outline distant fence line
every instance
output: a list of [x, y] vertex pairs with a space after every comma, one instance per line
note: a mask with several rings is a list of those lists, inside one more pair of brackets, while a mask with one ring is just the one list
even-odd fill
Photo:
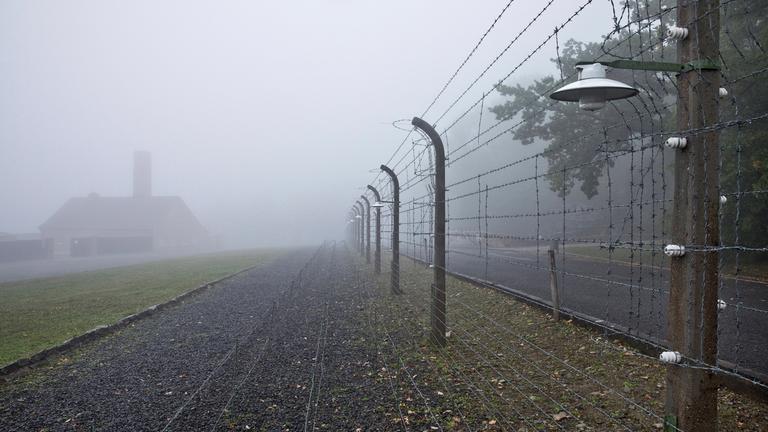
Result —
[[[388, 176], [376, 175], [369, 187], [380, 192], [381, 236], [384, 248], [391, 248], [394, 235], [403, 254], [434, 264], [431, 321], [440, 323], [446, 307], [438, 278], [445, 271], [463, 274], [475, 280], [508, 287], [533, 298], [543, 298], [554, 311], [564, 307], [609, 330], [657, 347], [668, 364], [668, 413], [663, 422], [667, 430], [713, 430], [718, 375], [766, 394], [768, 336], [763, 330], [768, 312], [757, 293], [768, 283], [768, 229], [763, 222], [768, 213], [764, 152], [768, 107], [766, 34], [757, 21], [763, 12], [768, 13], [768, 2], [699, 0], [666, 8], [660, 1], [558, 4], [572, 11], [563, 22], [543, 24], [550, 0], [464, 88], [451, 87], [510, 5], [503, 9], [420, 117], [434, 118], [435, 125], [423, 127], [415, 117], [411, 128], [394, 124], [408, 133], [385, 164], [399, 179], [399, 223], [394, 226], [394, 184]], [[554, 91], [575, 81], [582, 61], [615, 65], [610, 76], [638, 90], [636, 97], [606, 102], [600, 111], [582, 111], [593, 99], [570, 103], [550, 99]], [[561, 35], [586, 7], [611, 7], [612, 31], [600, 42], [561, 41]], [[533, 58], [550, 55], [554, 59], [555, 75], [542, 77], [527, 87], [504, 84]], [[503, 58], [513, 56], [511, 48], [522, 35], [541, 41], [531, 52], [515, 53], [514, 67], [483, 90], [476, 87]], [[370, 249], [371, 211], [361, 206], [350, 212], [349, 234], [361, 250]], [[435, 213], [445, 206], [445, 235]], [[427, 115], [443, 100], [446, 110], [439, 115]], [[445, 185], [437, 174], [445, 167]], [[458, 97], [444, 101], [453, 91]]]

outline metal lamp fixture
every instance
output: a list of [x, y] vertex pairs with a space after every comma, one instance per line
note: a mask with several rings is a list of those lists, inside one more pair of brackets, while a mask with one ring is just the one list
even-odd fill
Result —
[[578, 80], [557, 90], [550, 95], [551, 99], [573, 102], [579, 102], [581, 109], [592, 111], [602, 109], [607, 101], [628, 98], [639, 94], [638, 90], [622, 82], [606, 78], [605, 72], [607, 68], [677, 73], [687, 72], [695, 70], [719, 70], [720, 66], [715, 62], [705, 59], [703, 60], [694, 60], [685, 64], [664, 62], [651, 62], [628, 60], [618, 60], [598, 62], [580, 62], [576, 64], [579, 74]]
[[372, 202], [371, 207], [377, 208], [381, 208], [385, 206], [385, 204], [384, 203], [380, 201], [377, 201], [373, 203]]
[[576, 65], [579, 72], [579, 76], [578, 80], [563, 87], [557, 90], [550, 95], [551, 98], [556, 100], [574, 102], [579, 102], [579, 107], [584, 110], [595, 111], [604, 107], [607, 101], [632, 97], [638, 94], [638, 90], [622, 82], [606, 78], [606, 66], [599, 63], [594, 63], [590, 64]]

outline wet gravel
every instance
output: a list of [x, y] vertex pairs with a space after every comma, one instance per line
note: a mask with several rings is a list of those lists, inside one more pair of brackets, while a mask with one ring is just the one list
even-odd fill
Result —
[[[328, 243], [317, 249], [294, 250], [119, 331], [0, 385], [0, 431], [459, 431], [618, 430], [627, 424], [631, 430], [658, 430], [663, 413], [664, 367], [570, 322], [553, 322], [548, 315], [501, 294], [452, 279], [448, 283], [450, 333], [446, 349], [435, 349], [429, 338], [429, 287], [432, 271], [409, 261], [401, 263], [403, 295], [390, 295], [389, 274], [374, 276], [370, 265], [343, 244]], [[721, 430], [761, 430], [766, 418], [765, 408], [724, 391], [719, 403]]]
[[298, 250], [284, 255], [270, 263], [226, 281], [181, 304], [140, 321], [122, 331], [89, 344], [46, 365], [0, 385], [0, 430], [24, 431], [37, 430], [174, 430], [400, 430], [404, 427], [400, 414], [412, 393], [408, 378], [389, 371], [397, 359], [385, 351], [390, 336], [377, 333], [375, 310], [370, 307], [370, 291], [364, 289], [355, 261], [346, 247], [330, 243], [316, 250]]

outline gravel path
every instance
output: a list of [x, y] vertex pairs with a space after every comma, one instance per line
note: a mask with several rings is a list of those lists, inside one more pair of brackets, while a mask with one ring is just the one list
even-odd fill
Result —
[[[548, 315], [496, 292], [451, 279], [449, 285], [451, 335], [447, 347], [436, 351], [428, 339], [430, 270], [406, 260], [401, 265], [402, 296], [390, 296], [388, 273], [375, 277], [368, 265], [345, 245], [328, 243], [316, 250], [298, 250], [217, 285], [173, 307], [139, 321], [120, 332], [98, 340], [0, 386], [0, 431], [415, 431], [423, 431], [656, 430], [663, 414], [664, 367], [576, 325], [552, 321]], [[766, 419], [765, 409], [727, 392], [720, 392], [720, 430], [760, 430]]]
[[363, 281], [347, 248], [328, 243], [316, 251], [302, 250], [287, 254], [274, 262], [224, 282], [177, 306], [150, 317], [120, 332], [104, 338], [0, 387], [0, 430], [174, 430], [403, 430], [402, 413], [408, 403], [419, 405], [410, 376], [418, 374], [415, 370], [390, 371], [398, 365], [397, 351], [386, 348], [398, 344], [382, 331], [370, 302], [374, 291]]

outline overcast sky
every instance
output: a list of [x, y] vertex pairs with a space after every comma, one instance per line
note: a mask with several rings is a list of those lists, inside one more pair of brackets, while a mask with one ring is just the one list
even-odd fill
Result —
[[[248, 1], [138, 0], [122, 1], [0, 0], [0, 232], [36, 232], [39, 225], [70, 197], [96, 192], [109, 197], [131, 195], [132, 151], [145, 149], [153, 153], [154, 194], [182, 196], [211, 233], [223, 235], [229, 247], [297, 243], [309, 244], [340, 237], [346, 210], [374, 175], [371, 171], [387, 160], [405, 135], [390, 122], [421, 114], [508, 0], [458, 1]], [[438, 103], [425, 117], [433, 121], [545, 5], [543, 0], [516, 0]], [[557, 1], [442, 121], [449, 122], [508, 72], [586, 0]], [[561, 39], [595, 40], [611, 30], [609, 1], [595, 0], [559, 34]], [[509, 83], [553, 72], [554, 42], [549, 43], [510, 79]]]

